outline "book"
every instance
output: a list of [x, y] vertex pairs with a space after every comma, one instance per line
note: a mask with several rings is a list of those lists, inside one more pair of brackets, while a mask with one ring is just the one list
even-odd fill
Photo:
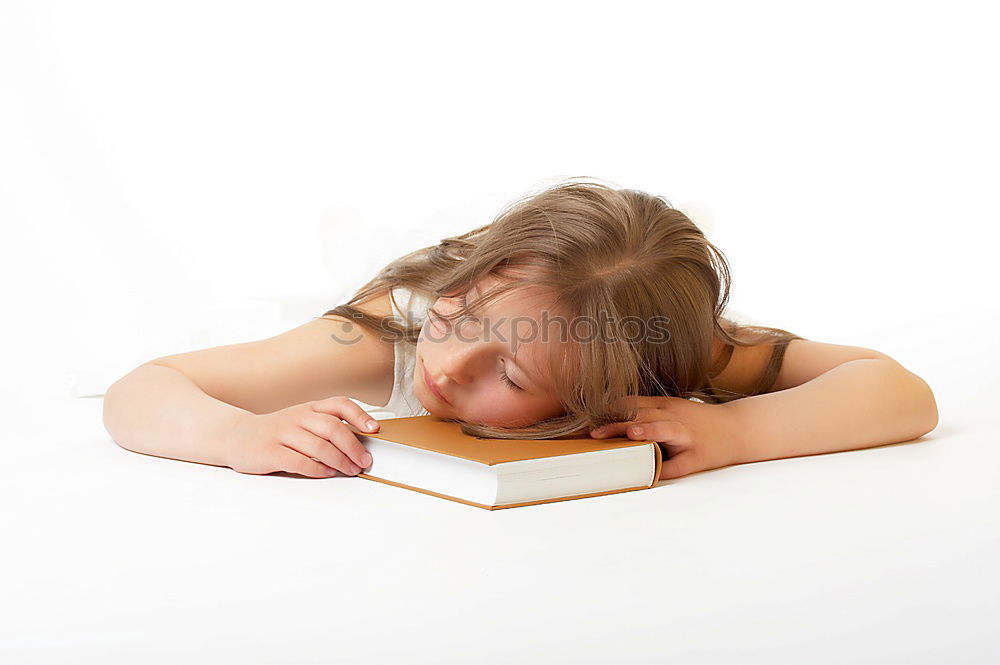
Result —
[[430, 415], [380, 419], [380, 430], [375, 433], [362, 432], [350, 423], [346, 423], [370, 453], [374, 461], [368, 468], [355, 476], [490, 510], [540, 504], [651, 488], [658, 482], [663, 452], [656, 442], [631, 440], [625, 437], [599, 439], [566, 437], [542, 440], [522, 440], [479, 438], [463, 433], [459, 424]]

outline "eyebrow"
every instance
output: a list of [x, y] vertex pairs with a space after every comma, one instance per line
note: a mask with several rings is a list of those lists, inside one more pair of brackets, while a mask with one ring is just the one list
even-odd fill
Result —
[[[516, 358], [516, 351], [511, 356], [511, 361], [518, 370], [520, 374], [527, 378], [530, 383], [538, 389], [541, 389], [541, 384], [532, 374], [527, 371], [526, 366], [518, 362]], [[473, 285], [466, 293], [467, 297], [477, 288]]]

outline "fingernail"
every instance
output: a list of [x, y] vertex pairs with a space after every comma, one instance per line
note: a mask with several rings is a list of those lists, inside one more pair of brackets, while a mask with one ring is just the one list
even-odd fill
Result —
[[605, 427], [602, 426], [592, 430], [592, 435], [595, 436], [599, 436], [603, 435], [605, 431]]
[[370, 453], [366, 452], [362, 454], [361, 459], [364, 467], [366, 468], [371, 465], [372, 461], [373, 461], [372, 457]]
[[634, 426], [629, 428], [629, 430], [632, 436], [640, 437], [643, 436], [643, 427]]
[[373, 431], [378, 427], [378, 423], [373, 418], [372, 420], [368, 420], [365, 424], [365, 428], [369, 431]]

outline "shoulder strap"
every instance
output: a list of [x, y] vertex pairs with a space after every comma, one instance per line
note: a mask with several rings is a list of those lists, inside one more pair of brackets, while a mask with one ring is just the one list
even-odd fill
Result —
[[728, 365], [734, 352], [734, 346], [731, 344], [726, 344], [722, 353], [710, 371], [709, 377], [713, 378], [720, 374]]
[[776, 380], [781, 368], [786, 350], [788, 345], [792, 339], [801, 339], [796, 337], [781, 340], [775, 343], [768, 363], [756, 387], [751, 391], [750, 395], [764, 394], [771, 390]]

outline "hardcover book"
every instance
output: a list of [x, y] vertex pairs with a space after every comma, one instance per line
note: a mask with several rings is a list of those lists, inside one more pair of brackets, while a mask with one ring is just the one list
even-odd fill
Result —
[[539, 440], [483, 439], [464, 434], [458, 424], [429, 415], [380, 420], [380, 430], [376, 433], [363, 432], [347, 423], [373, 457], [372, 466], [355, 476], [491, 510], [583, 498], [651, 488], [657, 483], [662, 463], [662, 451], [656, 442], [631, 440], [625, 437], [603, 439], [565, 438]]

